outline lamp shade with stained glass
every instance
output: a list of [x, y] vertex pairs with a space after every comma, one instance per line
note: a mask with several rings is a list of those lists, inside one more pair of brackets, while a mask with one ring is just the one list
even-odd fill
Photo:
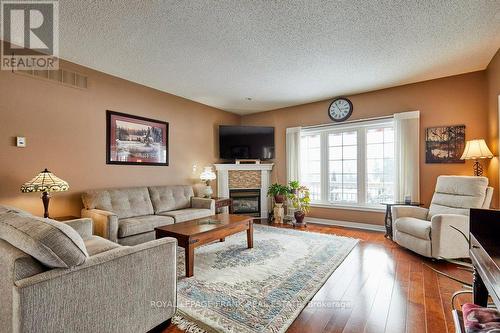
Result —
[[38, 192], [42, 192], [42, 199], [44, 206], [44, 217], [49, 217], [48, 208], [50, 197], [49, 192], [55, 192], [68, 191], [69, 187], [68, 183], [54, 175], [53, 173], [46, 169], [45, 169], [32, 179], [21, 186], [21, 192], [25, 193]]

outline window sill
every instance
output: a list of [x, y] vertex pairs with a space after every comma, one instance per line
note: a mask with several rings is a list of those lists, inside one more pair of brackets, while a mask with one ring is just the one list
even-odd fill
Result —
[[313, 202], [310, 204], [312, 208], [313, 207], [323, 208], [336, 209], [348, 210], [363, 211], [370, 212], [385, 213], [386, 208], [382, 205], [380, 205], [380, 208], [375, 206], [354, 205], [340, 204], [325, 203], [319, 202]]

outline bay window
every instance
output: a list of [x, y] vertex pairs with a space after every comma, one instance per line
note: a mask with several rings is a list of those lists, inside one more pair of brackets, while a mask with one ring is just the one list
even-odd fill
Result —
[[395, 140], [393, 119], [375, 120], [355, 123], [326, 126], [303, 130], [300, 136], [300, 168], [299, 178], [302, 184], [310, 188], [313, 204], [349, 206], [364, 206], [376, 208], [381, 208], [380, 203], [395, 200]]
[[328, 202], [358, 203], [358, 167], [357, 169], [358, 155], [357, 151], [358, 143], [358, 138], [357, 131], [350, 130], [345, 132], [340, 131], [332, 133], [326, 133], [328, 138], [328, 171], [327, 169], [328, 182], [327, 186]]
[[310, 191], [311, 200], [316, 201], [321, 201], [321, 152], [320, 135], [316, 134], [310, 134], [312, 135], [303, 136], [300, 141], [301, 149], [300, 163], [301, 167], [301, 175], [300, 180], [303, 185], [308, 187]]

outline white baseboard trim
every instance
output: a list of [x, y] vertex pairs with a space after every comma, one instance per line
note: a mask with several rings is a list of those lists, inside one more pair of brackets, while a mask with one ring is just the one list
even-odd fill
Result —
[[385, 232], [385, 227], [382, 225], [376, 225], [370, 224], [345, 221], [326, 219], [310, 217], [306, 217], [305, 220], [309, 223], [313, 223], [345, 227], [350, 228], [360, 229], [381, 232]]

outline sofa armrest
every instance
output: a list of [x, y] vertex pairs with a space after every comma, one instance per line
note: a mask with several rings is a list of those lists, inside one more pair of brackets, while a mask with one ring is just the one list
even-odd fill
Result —
[[81, 219], [76, 219], [64, 221], [60, 222], [68, 225], [78, 232], [78, 233], [82, 238], [83, 239], [87, 239], [91, 237], [92, 236], [93, 228], [92, 219], [90, 218], [79, 218]]
[[469, 217], [464, 215], [450, 214], [437, 214], [432, 217], [431, 224], [432, 257], [439, 258], [452, 259], [469, 257], [469, 244], [467, 240], [460, 232], [461, 232], [467, 237], [469, 237]]
[[16, 296], [13, 291], [15, 282], [18, 279], [43, 272], [46, 268], [34, 258], [0, 238], [0, 324], [1, 322], [0, 332], [14, 332], [13, 322], [12, 318], [16, 312], [14, 307]]
[[[21, 331], [61, 332], [70, 327], [73, 331], [84, 332], [145, 332], [149, 330], [172, 317], [176, 308], [176, 253], [177, 241], [172, 238], [163, 238], [131, 247], [123, 246], [90, 257], [84, 264], [68, 269], [54, 269], [15, 282], [15, 292], [18, 305], [17, 324]], [[40, 314], [47, 314], [51, 320], [41, 320]]]
[[91, 218], [93, 222], [94, 234], [110, 240], [117, 243], [118, 235], [118, 216], [112, 212], [102, 210], [94, 209], [82, 209], [81, 213], [82, 217], [86, 217]]
[[391, 208], [392, 216], [392, 220], [395, 221], [399, 218], [404, 217], [412, 217], [423, 220], [427, 220], [428, 210], [427, 208], [417, 207], [415, 206], [401, 205], [399, 206], [392, 206]]
[[212, 213], [215, 214], [215, 200], [213, 199], [208, 198], [192, 197], [191, 202], [191, 207], [193, 208], [197, 208], [208, 209], [212, 210]]
[[[176, 260], [176, 255], [177, 239], [169, 237], [165, 237], [160, 239], [154, 240], [133, 246], [122, 246], [91, 256], [81, 265], [75, 266], [71, 268], [56, 268], [25, 279], [20, 280], [15, 283], [19, 287], [24, 287], [32, 285], [71, 274], [76, 274], [80, 271], [86, 270], [100, 265], [104, 265], [118, 259], [127, 261], [136, 258], [141, 262], [149, 256], [147, 255], [155, 256], [159, 255], [166, 258], [160, 258], [160, 261], [153, 266], [160, 266], [159, 263], [168, 259], [168, 264], [175, 268]], [[138, 271], [138, 267], [126, 266], [131, 271]], [[150, 272], [146, 271], [141, 273], [153, 273], [154, 268], [152, 267]]]

